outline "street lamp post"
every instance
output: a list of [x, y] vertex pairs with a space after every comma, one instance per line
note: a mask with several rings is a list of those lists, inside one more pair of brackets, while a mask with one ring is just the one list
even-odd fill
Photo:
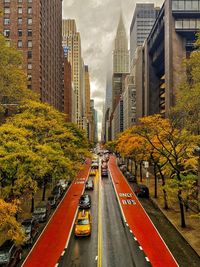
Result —
[[199, 145], [194, 149], [193, 154], [198, 157], [198, 171], [197, 186], [197, 190], [198, 198], [197, 196], [198, 206], [200, 210], [199, 203], [200, 205], [200, 145]]

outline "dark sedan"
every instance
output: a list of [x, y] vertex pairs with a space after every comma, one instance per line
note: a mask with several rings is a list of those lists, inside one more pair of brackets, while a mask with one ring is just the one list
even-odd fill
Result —
[[93, 180], [89, 179], [86, 183], [85, 189], [88, 190], [93, 190], [94, 188], [94, 184]]
[[90, 195], [86, 194], [85, 194], [81, 196], [79, 202], [79, 208], [82, 209], [87, 209], [91, 207], [91, 199]]
[[134, 193], [135, 193], [137, 197], [144, 198], [149, 198], [149, 190], [147, 186], [142, 184], [135, 184], [134, 187]]

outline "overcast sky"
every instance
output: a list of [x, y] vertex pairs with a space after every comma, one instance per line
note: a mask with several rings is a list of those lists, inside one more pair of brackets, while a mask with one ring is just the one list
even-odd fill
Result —
[[[112, 67], [112, 56], [113, 44], [119, 20], [120, 10], [122, 9], [128, 37], [129, 37], [129, 30], [136, 2], [142, 2], [155, 3], [156, 6], [161, 6], [164, 0], [159, 0], [155, 1], [151, 0], [99, 0], [63, 0], [63, 18], [68, 19], [76, 19], [77, 30], [80, 32], [81, 38], [82, 50], [82, 54], [85, 64], [89, 66], [91, 85], [91, 98], [93, 98], [95, 102], [95, 108], [97, 109], [99, 121], [101, 123], [103, 106], [105, 98], [106, 81], [107, 73]], [[99, 134], [101, 126], [99, 122]]]

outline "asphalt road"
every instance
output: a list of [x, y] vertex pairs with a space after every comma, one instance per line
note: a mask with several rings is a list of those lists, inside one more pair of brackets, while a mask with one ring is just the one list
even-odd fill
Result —
[[[122, 219], [119, 207], [111, 180], [107, 178], [100, 179], [100, 184], [97, 176], [94, 180], [95, 186], [93, 191], [86, 191], [91, 195], [92, 201], [91, 213], [92, 215], [92, 232], [91, 237], [75, 238], [73, 231], [72, 233], [68, 247], [65, 253], [60, 260], [59, 267], [91, 267], [95, 266], [112, 267], [120, 267], [125, 266], [129, 267], [136, 266], [141, 267], [152, 266], [147, 261], [143, 252], [140, 250], [139, 245], [130, 231], [128, 227], [124, 223]], [[101, 223], [99, 225], [99, 211], [101, 212]], [[101, 191], [101, 197], [99, 198], [99, 186]], [[99, 206], [99, 199], [102, 200]], [[102, 243], [98, 243], [100, 239]], [[97, 227], [100, 225], [100, 228]]]
[[96, 266], [97, 264], [98, 244], [97, 239], [98, 241], [98, 194], [99, 186], [98, 181], [99, 181], [98, 177], [94, 177], [94, 190], [92, 191], [86, 191], [84, 192], [90, 194], [91, 198], [92, 206], [91, 205], [92, 225], [92, 233], [90, 237], [78, 237], [78, 238], [74, 236], [74, 229], [73, 229], [69, 244], [65, 254], [62, 258], [61, 256], [59, 267], [61, 266], [66, 267], [89, 267]]

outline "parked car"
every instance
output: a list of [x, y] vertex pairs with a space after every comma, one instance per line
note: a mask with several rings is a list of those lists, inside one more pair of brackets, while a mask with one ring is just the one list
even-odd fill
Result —
[[53, 188], [52, 192], [52, 196], [53, 194], [55, 196], [57, 200], [61, 198], [63, 194], [64, 190], [63, 192], [63, 189], [61, 185], [57, 185]]
[[59, 197], [58, 199], [55, 195], [51, 195], [48, 199], [48, 204], [49, 204], [51, 208], [54, 208], [58, 205], [59, 201]]
[[129, 182], [136, 182], [135, 176], [129, 172], [127, 172], [129, 171], [125, 172], [125, 176]]
[[124, 165], [122, 165], [119, 167], [123, 174], [124, 173], [127, 171], [127, 166], [123, 164]]
[[33, 242], [38, 233], [39, 225], [38, 221], [36, 219], [32, 218], [31, 219], [27, 219], [22, 222], [22, 227], [24, 228], [25, 234], [25, 244], [30, 244], [30, 246]]
[[86, 194], [84, 194], [80, 197], [79, 204], [79, 208], [83, 209], [87, 209], [91, 207], [91, 199], [90, 195]]
[[12, 267], [17, 265], [21, 259], [22, 255], [22, 248], [19, 246], [15, 245], [13, 241], [11, 240], [6, 240], [0, 247], [0, 266], [11, 267], [12, 265]]
[[85, 189], [88, 190], [93, 190], [94, 188], [94, 184], [93, 180], [89, 179], [88, 180], [86, 183]]
[[63, 188], [64, 192], [67, 188], [69, 184], [69, 182], [63, 179], [60, 180], [58, 185], [59, 185]]
[[33, 214], [33, 218], [39, 221], [39, 222], [43, 222], [47, 221], [48, 218], [50, 213], [50, 208], [51, 208], [49, 204], [45, 205], [42, 205], [35, 208]]
[[137, 197], [145, 198], [149, 198], [149, 190], [147, 186], [142, 184], [135, 184], [134, 187], [134, 193], [135, 193]]
[[101, 167], [102, 169], [107, 168], [108, 168], [108, 166], [107, 162], [103, 161]]
[[79, 211], [78, 214], [77, 218], [75, 222], [75, 233], [74, 231], [75, 236], [90, 236], [91, 234], [91, 216], [90, 211], [86, 210], [81, 210], [83, 211]]

